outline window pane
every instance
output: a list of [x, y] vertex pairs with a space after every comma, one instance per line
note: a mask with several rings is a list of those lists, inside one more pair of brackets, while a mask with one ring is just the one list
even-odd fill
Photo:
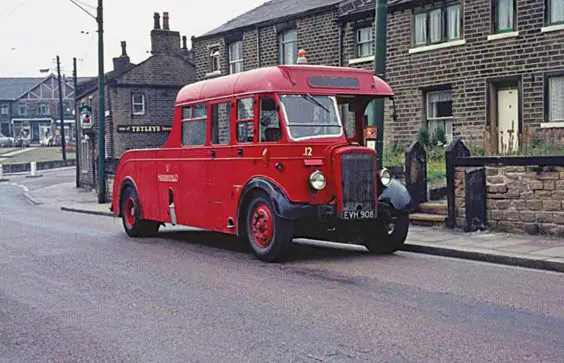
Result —
[[297, 41], [297, 31], [296, 29], [292, 29], [285, 32], [283, 36], [285, 42], [293, 41]]
[[206, 138], [206, 121], [189, 121], [182, 123], [182, 145], [204, 145]]
[[[447, 32], [449, 40], [454, 39], [460, 39], [460, 25], [461, 13], [460, 9], [461, 9], [460, 5], [455, 5], [447, 8]], [[510, 2], [513, 0], [507, 0]]]
[[182, 112], [182, 119], [190, 119], [192, 116], [192, 107], [183, 107]]
[[372, 39], [372, 28], [368, 28], [370, 27], [366, 28], [363, 28], [358, 30], [357, 33], [358, 34], [357, 37], [359, 43], [371, 41]]
[[211, 129], [212, 134], [211, 140], [212, 144], [230, 144], [230, 102], [225, 102], [227, 103], [215, 104], [212, 106]]
[[415, 43], [418, 44], [426, 44], [427, 40], [427, 15], [428, 14], [425, 13], [421, 14], [417, 14], [415, 17]]
[[452, 117], [452, 91], [447, 91], [432, 92], [427, 94], [427, 118], [430, 119], [444, 117]]
[[514, 9], [513, 0], [497, 0], [497, 7], [496, 11], [497, 15], [497, 21], [496, 30], [500, 31], [513, 29], [514, 19], [513, 21], [514, 13]]
[[431, 12], [430, 13], [430, 38], [431, 42], [435, 43], [436, 42], [440, 42], [442, 38], [442, 20], [441, 22], [442, 10], [438, 9]]
[[192, 117], [195, 118], [205, 118], [207, 117], [206, 110], [206, 104], [199, 104], [195, 106]]
[[550, 23], [557, 23], [564, 22], [564, 0], [549, 0], [550, 2]]
[[253, 106], [253, 99], [251, 98], [245, 98], [247, 99], [242, 99], [238, 100], [237, 107], [237, 119], [240, 120], [251, 119], [254, 117]]
[[549, 121], [564, 121], [564, 77], [554, 77], [549, 79]]
[[254, 125], [253, 122], [244, 122], [242, 123], [238, 123], [237, 126], [237, 139], [238, 143], [248, 143], [253, 142]]

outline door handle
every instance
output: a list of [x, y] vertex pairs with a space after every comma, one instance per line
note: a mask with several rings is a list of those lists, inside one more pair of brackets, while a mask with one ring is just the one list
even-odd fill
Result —
[[216, 152], [212, 150], [211, 153], [211, 157], [213, 160], [216, 156]]
[[244, 156], [243, 155], [243, 149], [239, 148], [237, 152], [237, 155], [240, 157]]

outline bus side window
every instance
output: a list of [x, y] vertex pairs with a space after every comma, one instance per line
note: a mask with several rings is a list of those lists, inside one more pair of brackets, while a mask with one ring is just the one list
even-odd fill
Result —
[[279, 116], [278, 112], [278, 108], [275, 101], [272, 97], [266, 96], [261, 98], [260, 109], [259, 129], [260, 138], [260, 142], [278, 142], [281, 138], [281, 130]]
[[205, 144], [206, 140], [206, 108], [205, 104], [201, 104], [194, 107], [184, 107], [182, 111], [182, 145], [187, 146], [200, 146]]
[[225, 103], [216, 104], [212, 105], [211, 125], [212, 129], [211, 142], [213, 144], [219, 144], [224, 145], [230, 143], [230, 102], [223, 102]]
[[246, 98], [237, 100], [237, 143], [252, 143], [254, 140], [254, 105], [253, 98]]

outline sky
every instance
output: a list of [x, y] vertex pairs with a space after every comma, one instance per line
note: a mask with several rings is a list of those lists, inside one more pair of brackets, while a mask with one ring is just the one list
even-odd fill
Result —
[[[60, 56], [63, 74], [72, 76], [73, 57], [77, 58], [78, 77], [95, 77], [98, 72], [98, 57], [97, 26], [96, 21], [68, 0], [0, 0], [0, 5], [3, 10], [0, 14], [0, 77], [43, 77], [39, 70], [49, 68], [56, 72], [56, 55]], [[105, 0], [104, 5], [104, 44], [105, 72], [112, 70], [112, 58], [121, 55], [120, 41], [127, 41], [127, 51], [133, 63], [138, 63], [150, 56], [150, 31], [153, 27], [153, 13], [160, 12], [162, 25], [162, 12], [169, 12], [170, 28], [187, 36], [189, 48], [191, 37], [200, 35], [265, 2], [265, 0], [217, 0], [213, 1], [191, 0]], [[97, 0], [78, 0], [88, 10], [95, 15]]]

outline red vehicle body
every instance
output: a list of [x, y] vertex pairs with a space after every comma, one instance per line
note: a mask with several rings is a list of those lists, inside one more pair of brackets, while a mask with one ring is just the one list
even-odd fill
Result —
[[128, 150], [120, 160], [114, 180], [112, 209], [115, 215], [121, 217], [127, 234], [135, 237], [153, 235], [164, 224], [185, 225], [240, 236], [249, 242], [258, 258], [267, 261], [280, 260], [293, 238], [309, 238], [364, 244], [371, 252], [394, 253], [403, 243], [408, 233], [410, 197], [403, 185], [392, 179], [386, 170], [377, 171], [375, 149], [366, 146], [364, 112], [369, 102], [378, 97], [390, 98], [394, 95], [388, 84], [368, 71], [349, 68], [301, 65], [262, 68], [187, 85], [178, 93], [172, 128], [167, 140], [160, 149]]

